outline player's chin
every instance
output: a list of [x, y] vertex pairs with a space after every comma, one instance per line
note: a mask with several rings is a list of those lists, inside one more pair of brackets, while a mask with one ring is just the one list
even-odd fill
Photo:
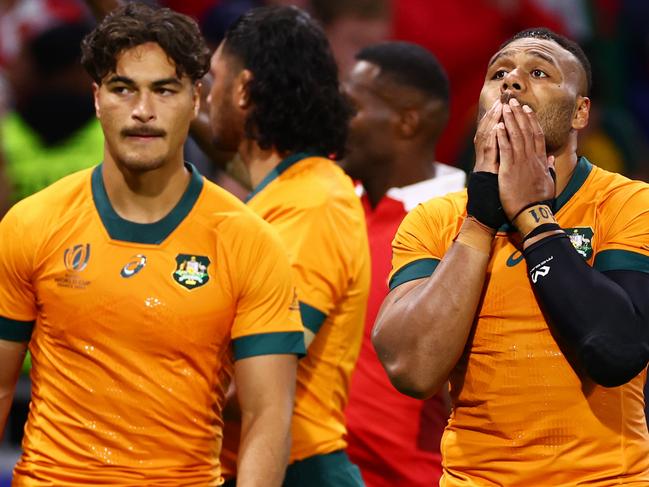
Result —
[[121, 165], [130, 172], [146, 172], [156, 170], [164, 166], [167, 157], [161, 155], [157, 157], [147, 156], [142, 156], [132, 155], [129, 157], [122, 158]]

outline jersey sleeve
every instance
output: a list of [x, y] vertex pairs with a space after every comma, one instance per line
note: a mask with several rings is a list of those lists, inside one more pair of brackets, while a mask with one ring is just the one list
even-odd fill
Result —
[[631, 270], [649, 273], [649, 186], [643, 183], [632, 182], [621, 188], [602, 206], [599, 217], [601, 221], [596, 232], [601, 234], [601, 239], [596, 246], [593, 267], [601, 271], [622, 270]]
[[[301, 317], [305, 328], [316, 334], [324, 322], [344, 294], [349, 278], [352, 274], [352, 253], [354, 248], [360, 248], [357, 229], [361, 228], [365, 233], [365, 226], [361, 211], [357, 212], [361, 218], [355, 223], [353, 212], [345, 213], [343, 209], [331, 204], [324, 204], [314, 207], [300, 210], [298, 217], [290, 217], [283, 227], [286, 234], [282, 235], [290, 256], [298, 294]], [[362, 260], [363, 256], [354, 256]]]
[[237, 254], [246, 258], [243, 266], [240, 261], [235, 264], [240, 285], [238, 302], [231, 334], [235, 360], [261, 355], [282, 354], [295, 354], [301, 356], [305, 354], [304, 334], [299, 311], [294, 283], [288, 257], [279, 239], [265, 222], [259, 221], [260, 229], [256, 234], [248, 228], [243, 238], [245, 248], [239, 249]]
[[32, 274], [33, 260], [32, 254], [33, 250], [29, 244], [30, 240], [21, 221], [18, 207], [13, 207], [0, 223], [0, 339], [26, 342], [30, 340], [37, 314], [35, 292], [31, 278]]
[[453, 215], [451, 202], [445, 198], [436, 198], [418, 206], [405, 216], [392, 242], [392, 270], [389, 276], [389, 289], [392, 290], [402, 284], [414, 280], [431, 276], [444, 255], [456, 234], [459, 227], [457, 216], [453, 220]]

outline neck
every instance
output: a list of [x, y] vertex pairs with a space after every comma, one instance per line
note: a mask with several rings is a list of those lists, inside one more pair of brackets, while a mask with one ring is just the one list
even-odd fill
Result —
[[559, 195], [565, 189], [577, 165], [578, 160], [577, 153], [577, 131], [572, 131], [567, 142], [563, 147], [553, 154], [555, 158], [556, 182], [555, 197]]
[[136, 223], [154, 223], [165, 217], [176, 205], [184, 193], [189, 183], [190, 172], [185, 168], [181, 157], [175, 164], [167, 163], [161, 167], [150, 171], [131, 171], [118, 164], [105, 153], [103, 168], [103, 180], [110, 203], [118, 215], [126, 220]]
[[270, 172], [282, 161], [283, 157], [274, 149], [261, 149], [256, 142], [249, 140], [244, 140], [239, 148], [239, 154], [242, 160], [248, 169], [253, 189], [257, 187]]
[[435, 151], [433, 149], [428, 151], [397, 151], [398, 155], [394, 159], [383, 166], [384, 170], [379, 170], [375, 171], [367, 178], [361, 181], [371, 206], [374, 208], [386, 194], [389, 189], [407, 186], [413, 184], [435, 177], [435, 167], [433, 163], [435, 160]]

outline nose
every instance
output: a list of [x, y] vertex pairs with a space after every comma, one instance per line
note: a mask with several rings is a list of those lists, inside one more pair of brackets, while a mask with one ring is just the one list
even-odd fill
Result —
[[139, 95], [135, 105], [132, 112], [132, 118], [142, 123], [146, 123], [151, 121], [155, 119], [155, 113], [154, 106], [152, 98], [152, 94], [147, 92], [141, 92]]
[[501, 93], [504, 93], [508, 91], [513, 92], [523, 92], [525, 89], [525, 85], [523, 80], [518, 69], [514, 69], [505, 75], [502, 80], [501, 89]]

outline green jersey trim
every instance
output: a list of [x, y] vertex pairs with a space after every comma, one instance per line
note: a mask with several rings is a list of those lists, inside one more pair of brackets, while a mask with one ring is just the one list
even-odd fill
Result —
[[390, 291], [402, 284], [410, 281], [431, 276], [441, 260], [437, 259], [431, 258], [424, 258], [409, 263], [402, 267], [390, 278], [389, 287]]
[[146, 224], [131, 222], [120, 217], [111, 205], [103, 182], [102, 171], [103, 163], [93, 169], [92, 178], [92, 192], [95, 205], [103, 224], [111, 239], [128, 242], [146, 244], [161, 244], [178, 226], [191, 211], [201, 192], [203, 185], [203, 178], [195, 167], [189, 163], [185, 165], [191, 174], [188, 186], [180, 200], [170, 213], [157, 222]]
[[304, 333], [300, 331], [292, 332], [277, 332], [257, 334], [237, 338], [233, 340], [233, 347], [235, 360], [239, 360], [255, 356], [279, 354], [294, 354], [300, 356], [304, 356], [306, 352], [304, 340]]
[[284, 172], [298, 162], [306, 158], [320, 156], [319, 154], [307, 152], [300, 152], [288, 156], [275, 166], [253, 190], [245, 200], [247, 204], [250, 200]]
[[630, 251], [610, 249], [599, 252], [595, 257], [593, 267], [601, 272], [617, 270], [628, 270], [649, 273], [649, 256]]
[[554, 213], [556, 214], [575, 194], [583, 185], [590, 174], [592, 170], [593, 166], [586, 158], [582, 156], [579, 159], [575, 169], [568, 183], [562, 192], [556, 197]]
[[33, 321], [21, 321], [5, 318], [0, 315], [0, 339], [17, 342], [29, 342], [32, 334], [35, 322]]
[[327, 315], [321, 311], [303, 302], [299, 302], [300, 313], [303, 325], [315, 334], [317, 334], [322, 325], [326, 319]]

